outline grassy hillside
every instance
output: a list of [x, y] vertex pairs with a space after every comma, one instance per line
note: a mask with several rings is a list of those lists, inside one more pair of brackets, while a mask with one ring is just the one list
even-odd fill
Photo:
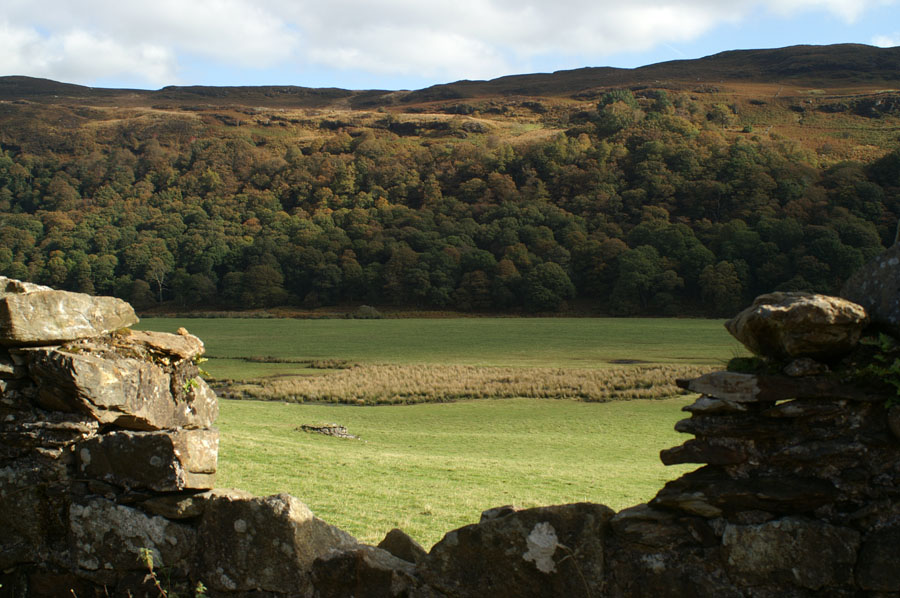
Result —
[[[154, 123], [158, 126], [211, 127], [220, 135], [230, 135], [235, 126], [258, 141], [322, 137], [337, 129], [384, 129], [385, 113], [397, 118], [386, 127], [427, 137], [464, 137], [484, 131], [512, 143], [544, 138], [560, 132], [595, 108], [596, 101], [609, 89], [629, 88], [637, 92], [657, 90], [688, 94], [702, 111], [718, 103], [730, 104], [738, 117], [731, 128], [738, 133], [748, 124], [766, 127], [765, 133], [800, 140], [813, 151], [827, 141], [831, 146], [828, 159], [871, 159], [896, 146], [896, 136], [868, 118], [881, 112], [898, 113], [897, 73], [900, 69], [900, 49], [847, 44], [826, 46], [797, 46], [778, 49], [730, 51], [699, 59], [671, 61], [632, 69], [593, 67], [550, 73], [507, 76], [488, 81], [462, 81], [411, 91], [321, 89], [292, 86], [225, 87], [173, 86], [154, 91], [93, 88], [19, 76], [0, 77], [0, 124], [14, 129], [38, 120], [50, 130], [78, 128], [90, 124], [101, 129]], [[797, 114], [816, 112], [833, 115], [808, 124], [800, 135]], [[0, 137], [0, 145], [14, 146], [8, 134]], [[541, 136], [524, 134], [542, 130]]]

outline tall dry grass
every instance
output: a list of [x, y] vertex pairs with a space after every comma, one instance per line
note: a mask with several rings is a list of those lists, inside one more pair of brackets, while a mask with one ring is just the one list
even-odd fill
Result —
[[627, 399], [644, 399], [674, 396], [681, 391], [674, 384], [675, 379], [696, 377], [715, 368], [702, 366], [653, 365], [590, 370], [550, 368], [518, 368], [451, 365], [362, 365], [318, 376], [278, 378], [252, 382], [227, 384], [217, 389], [221, 397], [300, 402], [323, 402], [367, 405], [442, 402], [467, 399], [516, 397], [570, 399], [600, 402]]

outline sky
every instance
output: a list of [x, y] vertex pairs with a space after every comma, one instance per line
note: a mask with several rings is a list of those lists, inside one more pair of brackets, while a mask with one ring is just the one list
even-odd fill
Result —
[[773, 48], [801, 44], [858, 43], [886, 47], [900, 46], [900, 0], [152, 0], [4, 0], [0, 18], [0, 75], [25, 75], [96, 87], [155, 89], [170, 85], [290, 85], [355, 89], [419, 89], [439, 83], [596, 66], [630, 68], [676, 59], [698, 58], [727, 50]]

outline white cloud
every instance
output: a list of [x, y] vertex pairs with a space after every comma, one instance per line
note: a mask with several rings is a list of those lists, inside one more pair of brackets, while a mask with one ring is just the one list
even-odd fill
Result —
[[900, 46], [900, 32], [899, 32], [888, 35], [881, 35], [875, 36], [872, 40], [873, 45], [886, 48]]
[[[737, 23], [756, 14], [790, 17], [808, 13], [828, 13], [850, 24], [875, 7], [896, 4], [899, 0], [606, 0], [200, 0], [78, 0], [6, 0], [0, 23], [0, 74], [26, 74], [82, 83], [125, 76], [157, 85], [177, 83], [179, 72], [188, 62], [204, 62], [218, 67], [273, 68], [286, 66], [343, 69], [395, 75], [419, 76], [448, 81], [463, 78], [487, 78], [528, 70], [531, 63], [547, 56], [587, 57], [602, 65], [603, 57], [617, 53], [642, 51], [666, 44], [691, 41], [725, 23]], [[896, 46], [897, 37], [883, 36], [874, 43]]]
[[162, 46], [143, 43], [125, 44], [106, 36], [100, 36], [81, 30], [70, 30], [58, 36], [46, 37], [33, 28], [11, 26], [8, 22], [0, 21], [0, 54], [2, 61], [3, 74], [22, 74], [76, 82], [88, 82], [97, 78], [121, 76], [129, 74], [140, 74], [140, 79], [157, 84], [163, 84], [175, 78], [175, 56], [170, 50]]
[[841, 18], [848, 23], [853, 23], [866, 11], [878, 6], [884, 6], [893, 4], [894, 0], [766, 0], [765, 3], [769, 9], [778, 14], [790, 15], [802, 11], [823, 9]]

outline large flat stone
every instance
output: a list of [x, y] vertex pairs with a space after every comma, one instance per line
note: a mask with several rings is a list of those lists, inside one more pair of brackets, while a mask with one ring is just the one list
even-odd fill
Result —
[[171, 492], [189, 489], [211, 489], [214, 485], [217, 462], [218, 434], [217, 430], [174, 430], [170, 431], [144, 432], [121, 431], [98, 436], [77, 445], [76, 451], [81, 475], [130, 489], [147, 489], [162, 492]]
[[178, 401], [171, 392], [171, 378], [162, 367], [148, 361], [124, 357], [114, 354], [72, 353], [61, 349], [37, 348], [26, 350], [31, 374], [39, 383], [38, 403], [48, 410], [75, 411], [88, 413], [102, 424], [112, 424], [125, 429], [142, 430], [172, 429], [177, 427], [208, 428], [218, 415], [218, 404], [215, 395], [203, 381], [197, 378]]
[[720, 466], [708, 465], [666, 484], [649, 503], [653, 508], [672, 509], [707, 518], [714, 518], [743, 511], [765, 511], [776, 514], [801, 514], [814, 512], [818, 508], [837, 499], [838, 491], [833, 484], [826, 480], [795, 475], [790, 478], [766, 476], [757, 476], [739, 479], [731, 479]]
[[782, 375], [751, 374], [725, 371], [716, 371], [691, 379], [679, 379], [675, 381], [679, 387], [689, 391], [699, 393], [711, 398], [737, 403], [775, 402], [790, 399], [804, 399], [847, 400], [863, 402], [879, 402], [887, 400], [892, 395], [886, 395], [880, 390], [876, 391], [861, 385], [845, 383], [833, 376], [810, 376], [798, 378]]
[[[93, 337], [138, 323], [138, 319], [130, 305], [120, 299], [109, 297], [93, 297], [87, 294], [53, 290], [28, 286], [17, 287], [17, 281], [0, 281], [0, 288], [8, 289], [0, 297], [0, 345], [14, 346], [19, 345], [47, 345], [69, 341], [76, 339]], [[9, 292], [10, 288], [19, 288], [22, 292]]]

